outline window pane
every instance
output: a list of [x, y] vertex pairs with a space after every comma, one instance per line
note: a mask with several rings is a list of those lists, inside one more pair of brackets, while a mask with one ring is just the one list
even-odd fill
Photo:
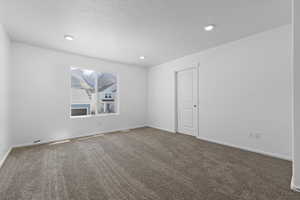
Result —
[[98, 79], [97, 77], [98, 86], [97, 84], [98, 96], [98, 105], [97, 103], [98, 108], [98, 112], [99, 114], [104, 113], [117, 113], [117, 87], [117, 79], [116, 75], [109, 73], [98, 73]]
[[72, 116], [84, 116], [88, 114], [88, 110], [85, 108], [72, 108], [71, 113]]
[[99, 114], [112, 113], [118, 113], [117, 92], [117, 76], [111, 73], [101, 73], [90, 70], [71, 67], [71, 116], [86, 116]]
[[75, 116], [94, 115], [96, 112], [96, 104], [97, 100], [96, 91], [95, 89], [97, 73], [91, 70], [80, 69], [76, 68], [71, 68], [71, 116]]

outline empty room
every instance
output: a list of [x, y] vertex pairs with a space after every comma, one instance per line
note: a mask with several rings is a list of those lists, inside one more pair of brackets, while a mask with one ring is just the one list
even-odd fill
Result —
[[300, 1], [293, 0], [67, 0], [0, 0], [0, 200], [300, 200]]

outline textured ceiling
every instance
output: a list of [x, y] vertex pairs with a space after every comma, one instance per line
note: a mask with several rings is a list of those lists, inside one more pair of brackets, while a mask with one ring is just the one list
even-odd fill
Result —
[[[71, 52], [88, 56], [144, 66], [152, 66], [224, 43], [286, 24], [291, 23], [291, 0], [25, 0], [0, 0], [1, 20], [13, 40], [20, 41], [40, 46]], [[211, 23], [216, 24], [217, 28], [212, 32], [204, 32], [203, 26]], [[75, 41], [66, 41], [63, 37], [67, 33], [75, 36]], [[138, 60], [141, 55], [145, 56], [145, 60]]]

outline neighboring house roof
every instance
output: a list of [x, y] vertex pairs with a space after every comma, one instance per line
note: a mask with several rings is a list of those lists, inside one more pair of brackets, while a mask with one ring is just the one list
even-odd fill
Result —
[[98, 86], [98, 92], [101, 92], [105, 90], [110, 87], [114, 87], [113, 88], [112, 90], [116, 91], [116, 76], [110, 73], [99, 73], [89, 70], [84, 70], [75, 68], [71, 70], [72, 77], [71, 78], [71, 84], [72, 88], [82, 89], [86, 90], [90, 92], [95, 92], [95, 76], [97, 76]]

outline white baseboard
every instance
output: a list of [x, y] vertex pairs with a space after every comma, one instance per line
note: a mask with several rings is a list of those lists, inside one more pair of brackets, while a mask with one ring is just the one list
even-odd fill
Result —
[[[292, 158], [287, 156], [274, 153], [267, 152], [260, 150], [240, 146], [231, 144], [230, 143], [222, 142], [215, 140], [202, 137], [196, 136], [197, 139], [199, 139], [210, 142], [222, 145], [229, 146], [235, 148], [244, 150], [260, 154], [277, 158], [289, 161], [292, 161]], [[163, 128], [156, 126], [150, 125], [146, 125], [149, 127], [166, 131], [174, 133], [176, 131], [172, 130]]]
[[63, 140], [69, 140], [84, 137], [92, 136], [96, 134], [101, 134], [114, 132], [126, 130], [133, 129], [142, 128], [146, 126], [147, 125], [140, 125], [138, 126], [134, 126], [125, 128], [113, 129], [108, 130], [98, 131], [91, 133], [80, 134], [73, 137], [64, 137], [60, 138], [46, 139], [42, 140], [42, 142], [38, 143], [26, 143], [14, 145], [13, 146], [12, 148], [16, 148], [27, 147], [44, 144], [46, 144]]
[[12, 149], [13, 148], [9, 148], [7, 152], [6, 152], [4, 156], [0, 162], [0, 170], [1, 168], [4, 164], [6, 160]]
[[160, 127], [152, 125], [147, 125], [147, 127], [148, 127], [161, 130], [173, 133], [175, 133], [175, 131], [173, 130]]
[[264, 155], [269, 156], [276, 158], [283, 159], [283, 160], [292, 161], [292, 158], [291, 158], [287, 156], [282, 155], [274, 153], [266, 152], [261, 150], [253, 149], [248, 147], [244, 147], [236, 145], [230, 144], [231, 143], [222, 142], [211, 139], [201, 137], [197, 136], [197, 138], [203, 140], [214, 143], [222, 145], [229, 146], [234, 148], [241, 149], [243, 150], [252, 152]]
[[300, 192], [300, 187], [296, 186], [294, 183], [294, 179], [292, 176], [291, 186], [291, 190], [295, 191], [296, 192]]

